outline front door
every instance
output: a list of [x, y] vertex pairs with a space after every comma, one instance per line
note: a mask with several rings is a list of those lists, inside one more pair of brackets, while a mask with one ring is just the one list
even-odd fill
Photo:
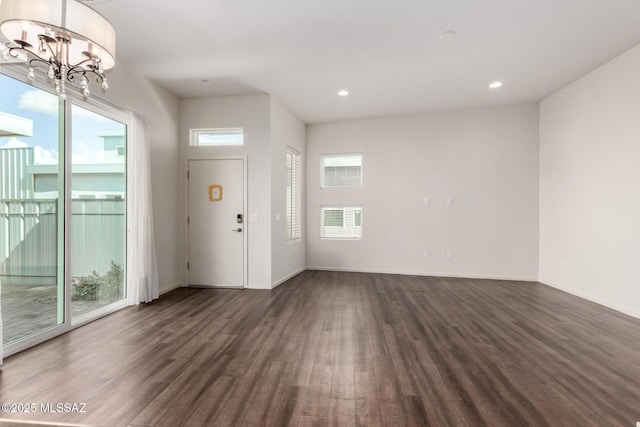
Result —
[[196, 286], [227, 287], [245, 287], [245, 232], [244, 159], [221, 159], [219, 160], [189, 160], [188, 165], [188, 284]]

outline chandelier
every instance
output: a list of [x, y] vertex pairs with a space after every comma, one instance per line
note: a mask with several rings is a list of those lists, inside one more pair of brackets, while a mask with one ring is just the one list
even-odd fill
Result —
[[0, 32], [8, 41], [5, 46], [0, 46], [0, 57], [4, 61], [24, 60], [29, 66], [27, 77], [30, 82], [35, 80], [35, 68], [39, 66], [47, 68], [47, 77], [54, 86], [57, 94], [64, 99], [66, 84], [71, 84], [80, 88], [85, 98], [90, 95], [89, 81], [94, 80], [105, 91], [108, 87], [105, 71], [110, 70], [115, 64], [115, 54], [116, 40], [114, 28], [102, 15], [89, 7], [75, 0], [0, 0]]

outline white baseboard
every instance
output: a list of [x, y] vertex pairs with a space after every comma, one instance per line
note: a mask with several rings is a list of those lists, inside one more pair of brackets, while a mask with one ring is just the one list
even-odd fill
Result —
[[334, 271], [345, 272], [370, 273], [379, 274], [386, 274], [407, 275], [429, 277], [465, 278], [474, 279], [504, 280], [511, 281], [538, 282], [538, 277], [523, 277], [501, 276], [497, 276], [477, 274], [460, 274], [452, 273], [424, 272], [404, 271], [392, 270], [370, 269], [335, 268], [323, 267], [307, 267], [306, 270]]
[[[250, 289], [261, 289], [266, 290], [275, 288], [290, 279], [307, 270], [331, 271], [363, 273], [386, 274], [411, 275], [429, 277], [465, 278], [476, 279], [503, 280], [514, 281], [537, 282], [562, 291], [595, 303], [633, 317], [640, 319], [640, 312], [635, 311], [627, 308], [606, 302], [592, 295], [569, 288], [555, 284], [550, 280], [543, 278], [531, 277], [492, 276], [479, 274], [475, 275], [463, 274], [414, 272], [390, 270], [341, 268], [319, 267], [308, 266], [297, 270], [272, 284], [270, 289], [267, 285], [257, 284], [252, 284], [247, 287]], [[181, 284], [177, 283], [159, 291], [161, 296], [181, 287], [185, 287]]]
[[246, 289], [261, 290], [270, 290], [271, 288], [272, 287], [268, 284], [270, 283], [251, 283], [246, 286]]
[[304, 267], [295, 271], [281, 279], [277, 281], [272, 284], [272, 289], [275, 288], [285, 282], [303, 272], [307, 270], [307, 269], [308, 268]]
[[559, 290], [592, 302], [613, 310], [617, 311], [621, 313], [635, 318], [640, 319], [640, 313], [629, 309], [625, 307], [620, 306], [606, 302], [592, 295], [578, 291], [577, 290], [558, 285], [547, 279], [539, 278], [539, 283]]
[[164, 288], [159, 291], [159, 295], [161, 296], [170, 292], [181, 287], [185, 287], [182, 284], [178, 283], [172, 285], [167, 288]]

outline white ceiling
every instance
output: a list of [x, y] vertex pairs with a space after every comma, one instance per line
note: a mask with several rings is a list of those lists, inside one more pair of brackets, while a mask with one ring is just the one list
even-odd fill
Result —
[[[270, 92], [307, 123], [364, 117], [504, 104], [539, 100], [634, 46], [640, 43], [640, 1], [636, 0], [191, 0], [174, 1], [140, 0], [94, 0], [92, 6], [111, 21], [117, 32], [118, 57], [137, 68], [151, 79], [181, 98]], [[440, 34], [448, 30], [456, 30], [456, 38], [441, 41]], [[495, 80], [504, 81], [504, 86], [497, 90], [488, 90], [488, 84]], [[336, 92], [344, 88], [350, 91], [349, 97], [338, 97]], [[200, 79], [210, 79], [210, 84], [202, 84]]]

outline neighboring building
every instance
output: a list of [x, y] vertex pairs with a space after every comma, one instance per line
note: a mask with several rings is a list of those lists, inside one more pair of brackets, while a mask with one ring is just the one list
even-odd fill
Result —
[[0, 148], [0, 200], [28, 199], [32, 199], [34, 196], [29, 174], [26, 168], [34, 163], [34, 151], [33, 147], [25, 147], [23, 148]]
[[0, 111], [0, 137], [25, 136], [30, 138], [33, 134], [33, 121], [29, 119], [24, 118]]
[[[20, 147], [18, 148], [0, 148], [0, 200], [21, 199], [52, 199], [57, 197], [59, 164], [35, 164], [34, 147]], [[72, 199], [82, 199], [123, 198], [126, 189], [125, 166], [125, 136], [120, 132], [116, 133], [107, 131], [100, 134], [103, 139], [104, 163], [85, 164], [81, 163], [72, 165]]]
[[[124, 198], [126, 183], [124, 163], [104, 163], [100, 164], [76, 164], [72, 166], [72, 199], [120, 199]], [[29, 165], [26, 169], [35, 199], [57, 198], [58, 165]]]
[[[34, 160], [34, 149], [30, 147], [28, 148], [0, 148], [0, 200], [33, 198], [33, 195], [26, 170], [27, 165], [33, 164]], [[3, 112], [0, 112], [0, 138], [9, 137], [31, 137], [33, 134], [33, 124], [32, 120], [20, 117]]]

